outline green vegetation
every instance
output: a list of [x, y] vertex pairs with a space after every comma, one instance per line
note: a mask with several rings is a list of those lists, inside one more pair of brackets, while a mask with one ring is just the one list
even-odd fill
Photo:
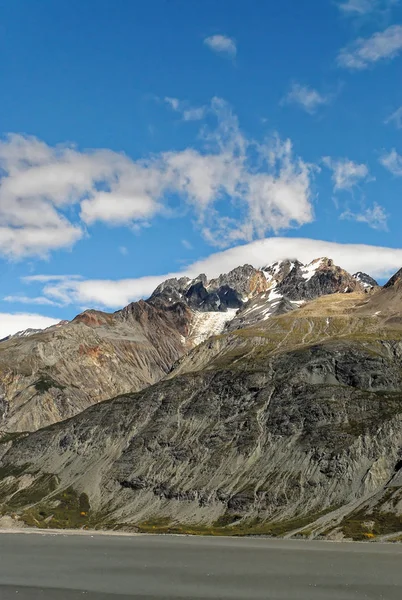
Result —
[[29, 486], [22, 489], [12, 496], [8, 504], [12, 509], [17, 509], [40, 502], [45, 497], [57, 489], [58, 480], [56, 476], [49, 474], [43, 474], [38, 478]]
[[0, 444], [5, 444], [13, 441], [21, 437], [25, 437], [29, 434], [25, 432], [8, 432], [10, 433], [6, 433], [0, 437]]
[[241, 515], [226, 513], [220, 517], [214, 522], [212, 526], [216, 528], [229, 526], [233, 523], [242, 519], [242, 515]]
[[[364, 352], [373, 356], [381, 356], [383, 351], [381, 344], [382, 340], [397, 341], [402, 340], [402, 330], [397, 330], [380, 326], [377, 318], [362, 316], [357, 317], [351, 314], [339, 314], [328, 312], [324, 304], [331, 304], [334, 300], [341, 301], [338, 296], [330, 295], [329, 300], [317, 302], [315, 309], [319, 314], [301, 313], [297, 311], [274, 317], [268, 321], [251, 326], [226, 334], [222, 334], [219, 338], [226, 338], [228, 345], [227, 350], [219, 353], [213, 362], [214, 366], [219, 369], [231, 367], [232, 363], [244, 358], [242, 368], [252, 368], [255, 363], [277, 353], [282, 353], [318, 344], [325, 344], [329, 342], [349, 342], [361, 345]], [[320, 305], [324, 306], [324, 311], [320, 316]]]
[[343, 519], [341, 523], [341, 529], [345, 537], [358, 541], [372, 539], [378, 536], [402, 532], [402, 515], [398, 515], [390, 512], [382, 512], [376, 508], [370, 512], [365, 509], [354, 512]]
[[332, 511], [335, 507], [331, 507], [323, 511], [293, 518], [288, 520], [273, 522], [267, 522], [260, 518], [250, 519], [244, 519], [239, 515], [234, 515], [226, 514], [222, 516], [210, 526], [195, 524], [181, 524], [172, 522], [168, 517], [155, 518], [142, 522], [137, 525], [138, 531], [143, 533], [172, 534], [202, 535], [217, 536], [263, 536], [280, 537], [295, 530], [305, 527], [319, 518]]
[[47, 374], [42, 374], [39, 378], [34, 385], [35, 389], [40, 393], [47, 392], [49, 389], [54, 388], [61, 390], [65, 389], [65, 387], [57, 382]]
[[24, 464], [19, 466], [10, 465], [0, 466], [0, 482], [2, 481], [1, 480], [11, 476], [16, 477], [27, 471], [31, 466], [28, 462]]
[[40, 502], [33, 507], [24, 511], [21, 517], [24, 522], [28, 525], [43, 528], [69, 529], [90, 528], [95, 526], [95, 522], [91, 518], [91, 511], [88, 496], [84, 493], [79, 496], [75, 490], [71, 487], [63, 491], [46, 499], [46, 502]]

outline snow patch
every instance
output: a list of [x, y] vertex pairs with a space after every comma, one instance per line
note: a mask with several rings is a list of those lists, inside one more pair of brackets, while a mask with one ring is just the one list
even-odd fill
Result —
[[312, 261], [309, 265], [305, 266], [301, 271], [303, 279], [307, 281], [309, 281], [315, 274], [323, 262], [323, 258], [318, 260]]
[[268, 301], [270, 302], [277, 299], [283, 299], [283, 295], [274, 290], [276, 289], [274, 288], [273, 288], [267, 293], [269, 293], [269, 297], [268, 295], [269, 300]]
[[223, 332], [226, 324], [234, 318], [238, 310], [239, 309], [229, 309], [225, 312], [196, 312], [193, 321], [189, 337], [194, 344], [197, 345], [214, 335], [218, 335]]

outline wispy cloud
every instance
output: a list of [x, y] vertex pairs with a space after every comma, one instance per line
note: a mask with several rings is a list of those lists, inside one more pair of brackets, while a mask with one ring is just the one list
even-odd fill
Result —
[[282, 99], [281, 104], [295, 104], [299, 106], [309, 114], [314, 114], [320, 106], [329, 104], [333, 97], [330, 95], [321, 93], [309, 86], [297, 83], [293, 83], [291, 88], [287, 95]]
[[182, 242], [182, 244], [186, 249], [191, 250], [193, 249], [192, 243], [187, 240], [188, 239], [183, 239]]
[[22, 281], [26, 283], [37, 282], [46, 283], [55, 281], [82, 279], [82, 275], [70, 274], [58, 275], [54, 274], [50, 275], [40, 274], [35, 275], [31, 275], [23, 277]]
[[119, 246], [119, 252], [124, 256], [128, 255], [128, 251], [127, 247], [123, 246]]
[[18, 295], [13, 296], [7, 296], [2, 299], [6, 302], [27, 304], [34, 305], [45, 305], [60, 306], [60, 304], [50, 299], [43, 296], [37, 297], [30, 297]]
[[[229, 105], [221, 99], [213, 98], [207, 111], [217, 122], [216, 129], [201, 128], [200, 149], [189, 148], [164, 152], [135, 162], [123, 154], [107, 150], [79, 151], [72, 146], [49, 146], [33, 137], [12, 135], [0, 142], [0, 254], [18, 258], [31, 255], [43, 255], [52, 250], [72, 245], [97, 221], [113, 226], [127, 226], [132, 229], [148, 226], [155, 215], [173, 215], [168, 201], [174, 194], [195, 217], [194, 221], [208, 242], [225, 245], [264, 236], [268, 232], [298, 227], [313, 220], [310, 184], [315, 168], [294, 155], [291, 141], [274, 135], [269, 142], [260, 143], [244, 135]], [[235, 209], [238, 218], [227, 218], [220, 212], [223, 202]], [[70, 216], [78, 212], [79, 216], [73, 223]], [[71, 206], [77, 206], [78, 210], [72, 211]], [[171, 99], [173, 108], [177, 104]]]
[[338, 7], [342, 13], [348, 16], [362, 16], [367, 15], [371, 13], [381, 11], [385, 11], [391, 8], [399, 3], [399, 0], [346, 0], [338, 3]]
[[183, 119], [186, 121], [196, 121], [201, 120], [204, 118], [206, 111], [206, 107], [202, 106], [201, 107], [197, 107], [185, 109], [183, 111]]
[[[79, 306], [102, 306], [108, 308], [119, 308], [137, 299], [149, 297], [153, 291], [162, 281], [171, 277], [180, 277], [184, 275], [195, 277], [200, 273], [205, 273], [210, 277], [215, 277], [243, 264], [251, 264], [258, 268], [268, 263], [292, 257], [296, 257], [305, 263], [322, 256], [328, 256], [350, 272], [362, 271], [379, 278], [386, 278], [398, 269], [402, 263], [402, 249], [356, 244], [345, 244], [304, 238], [271, 237], [235, 247], [213, 254], [202, 260], [197, 261], [180, 271], [163, 274], [146, 276], [135, 279], [107, 280], [62, 280], [45, 286], [43, 294], [53, 299], [63, 298], [65, 302]], [[381, 223], [381, 211], [376, 210], [374, 205], [372, 211], [362, 215], [366, 222]]]
[[366, 14], [373, 11], [378, 3], [378, 0], [346, 0], [348, 1], [338, 3], [338, 6], [341, 11], [349, 15], [353, 15], [357, 14], [361, 15]]
[[177, 98], [171, 97], [165, 97], [164, 100], [174, 111], [179, 111], [180, 102]]
[[395, 176], [402, 176], [402, 156], [398, 154], [396, 150], [394, 149], [388, 153], [384, 153], [380, 158], [380, 163]]
[[208, 37], [204, 39], [204, 44], [212, 50], [217, 53], [232, 58], [236, 57], [237, 51], [237, 45], [234, 39], [225, 35], [217, 34]]
[[176, 98], [170, 97], [165, 97], [164, 100], [170, 107], [173, 110], [181, 114], [184, 121], [195, 121], [202, 120], [205, 116], [208, 110], [207, 106], [194, 107], [190, 107], [187, 103]]
[[323, 157], [323, 163], [333, 172], [332, 177], [335, 191], [344, 190], [349, 190], [363, 180], [369, 180], [369, 170], [366, 164], [360, 164], [346, 158], [338, 159], [333, 159], [329, 157]]
[[402, 127], [402, 106], [401, 106], [385, 120], [385, 124], [393, 123], [396, 127], [397, 129], [401, 129]]
[[353, 220], [357, 222], [366, 223], [370, 227], [377, 230], [387, 230], [387, 222], [388, 216], [385, 210], [380, 204], [374, 203], [372, 207], [364, 210], [358, 213], [355, 213], [349, 210], [344, 212], [341, 216], [341, 218], [346, 219]]
[[363, 70], [368, 68], [381, 60], [395, 58], [402, 50], [402, 25], [392, 25], [385, 30], [374, 34], [368, 38], [359, 38], [350, 45], [342, 49], [338, 55], [337, 60], [338, 66], [352, 70]]

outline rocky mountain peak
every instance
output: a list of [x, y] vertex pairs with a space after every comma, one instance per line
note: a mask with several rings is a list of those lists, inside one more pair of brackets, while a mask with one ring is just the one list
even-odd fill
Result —
[[231, 329], [248, 326], [295, 309], [305, 302], [320, 296], [335, 293], [349, 293], [355, 290], [364, 290], [363, 285], [340, 267], [336, 265], [333, 260], [327, 257], [319, 257], [305, 265], [295, 259], [288, 259], [265, 266], [262, 270], [268, 284], [268, 290], [250, 299], [233, 320], [229, 327]]
[[274, 263], [267, 265], [262, 269], [267, 280], [271, 287], [273, 284], [282, 282], [285, 277], [287, 277], [292, 270], [302, 267], [302, 263], [295, 259], [286, 259], [286, 260], [274, 262]]
[[224, 312], [230, 309], [239, 308], [251, 297], [264, 291], [268, 288], [267, 282], [262, 272], [249, 265], [245, 265], [236, 268], [229, 272], [209, 281], [204, 273], [191, 280], [187, 277], [179, 279], [169, 279], [158, 286], [147, 302], [155, 306], [165, 307], [181, 301], [194, 310], [205, 312]]
[[360, 271], [354, 274], [353, 273], [353, 278], [357, 281], [362, 285], [364, 289], [368, 290], [372, 289], [376, 287], [379, 287], [377, 281], [367, 274]]
[[402, 268], [401, 268], [391, 277], [387, 283], [383, 286], [385, 289], [393, 287], [401, 287], [402, 283]]
[[210, 281], [208, 287], [209, 289], [214, 290], [224, 286], [231, 288], [244, 298], [247, 298], [264, 291], [268, 288], [265, 277], [261, 271], [248, 264], [245, 264], [234, 269], [228, 273], [221, 275], [217, 278]]
[[82, 323], [87, 326], [94, 327], [110, 324], [114, 317], [111, 314], [93, 309], [88, 309], [78, 315], [73, 319], [72, 323]]

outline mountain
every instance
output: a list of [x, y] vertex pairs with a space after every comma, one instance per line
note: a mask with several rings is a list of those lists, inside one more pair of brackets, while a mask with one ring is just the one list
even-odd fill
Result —
[[0, 343], [0, 431], [30, 431], [73, 416], [89, 406], [118, 394], [141, 390], [164, 377], [176, 361], [191, 348], [213, 333], [218, 334], [248, 298], [267, 287], [266, 280], [261, 272], [247, 265], [208, 283], [204, 275], [195, 280], [183, 279], [164, 282], [147, 301], [136, 302], [113, 314], [92, 310], [85, 311], [70, 322], [41, 331], [22, 332], [8, 338]]
[[57, 324], [52, 326], [45, 329], [36, 329], [30, 328], [20, 331], [16, 332], [15, 334], [9, 335], [4, 338], [0, 340], [0, 343], [11, 339], [22, 338], [30, 336], [39, 333], [43, 331], [51, 330], [54, 328], [60, 327], [67, 324], [69, 322], [65, 320], [63, 320], [58, 323]]
[[384, 286], [384, 289], [393, 288], [399, 288], [401, 287], [402, 279], [402, 268], [396, 272], [389, 280]]
[[[401, 317], [402, 297], [398, 281], [367, 294], [358, 281], [325, 258], [304, 267], [294, 261], [261, 269], [269, 288], [260, 292], [258, 284], [235, 318], [257, 301], [276, 293], [282, 308], [268, 317], [232, 330], [228, 328], [183, 353], [165, 378], [141, 391], [127, 393], [90, 407], [76, 416], [33, 433], [9, 434], [0, 440], [0, 512], [29, 525], [45, 527], [94, 527], [156, 532], [293, 535], [311, 537], [367, 539], [402, 536], [402, 329], [389, 319]], [[187, 291], [201, 283], [208, 295], [228, 283], [212, 284], [204, 278], [179, 284], [177, 293], [186, 297]], [[146, 310], [164, 312], [164, 292], [171, 284], [160, 289]], [[186, 300], [167, 305], [189, 309], [195, 295], [204, 303], [205, 294], [192, 291]], [[377, 304], [392, 293], [392, 309], [378, 315]], [[247, 290], [237, 289], [244, 302]]]
[[290, 260], [259, 270], [247, 264], [209, 281], [203, 273], [195, 278], [170, 279], [161, 283], [148, 300], [136, 302], [113, 314], [92, 310], [85, 311], [70, 322], [63, 322], [44, 331], [32, 331], [15, 335], [0, 343], [0, 431], [31, 431], [73, 416], [89, 406], [119, 394], [138, 391], [160, 380], [168, 374], [174, 364], [190, 350], [210, 337], [221, 334], [226, 328], [236, 329], [273, 315], [297, 308], [302, 301], [319, 295], [358, 288], [359, 284], [347, 273], [327, 259], [320, 259], [305, 267], [296, 261], [290, 269]]
[[353, 275], [353, 278], [357, 281], [366, 289], [370, 290], [379, 287], [377, 281], [367, 274], [359, 271]]
[[325, 257], [314, 260], [306, 266], [296, 260], [287, 260], [267, 266], [262, 269], [269, 286], [268, 291], [257, 295], [245, 304], [228, 327], [233, 330], [250, 325], [269, 319], [273, 316], [285, 313], [294, 310], [307, 301], [323, 295], [338, 293], [350, 293], [354, 291], [363, 291], [364, 287], [361, 283], [344, 270], [338, 266], [330, 259]]
[[185, 306], [177, 305], [162, 311], [142, 301], [113, 314], [90, 310], [83, 313], [67, 324], [24, 337], [14, 337], [0, 344], [0, 431], [20, 431], [33, 430], [77, 414], [92, 404], [124, 392], [141, 389], [163, 377], [173, 364], [186, 350], [185, 336], [190, 318], [189, 310]]

